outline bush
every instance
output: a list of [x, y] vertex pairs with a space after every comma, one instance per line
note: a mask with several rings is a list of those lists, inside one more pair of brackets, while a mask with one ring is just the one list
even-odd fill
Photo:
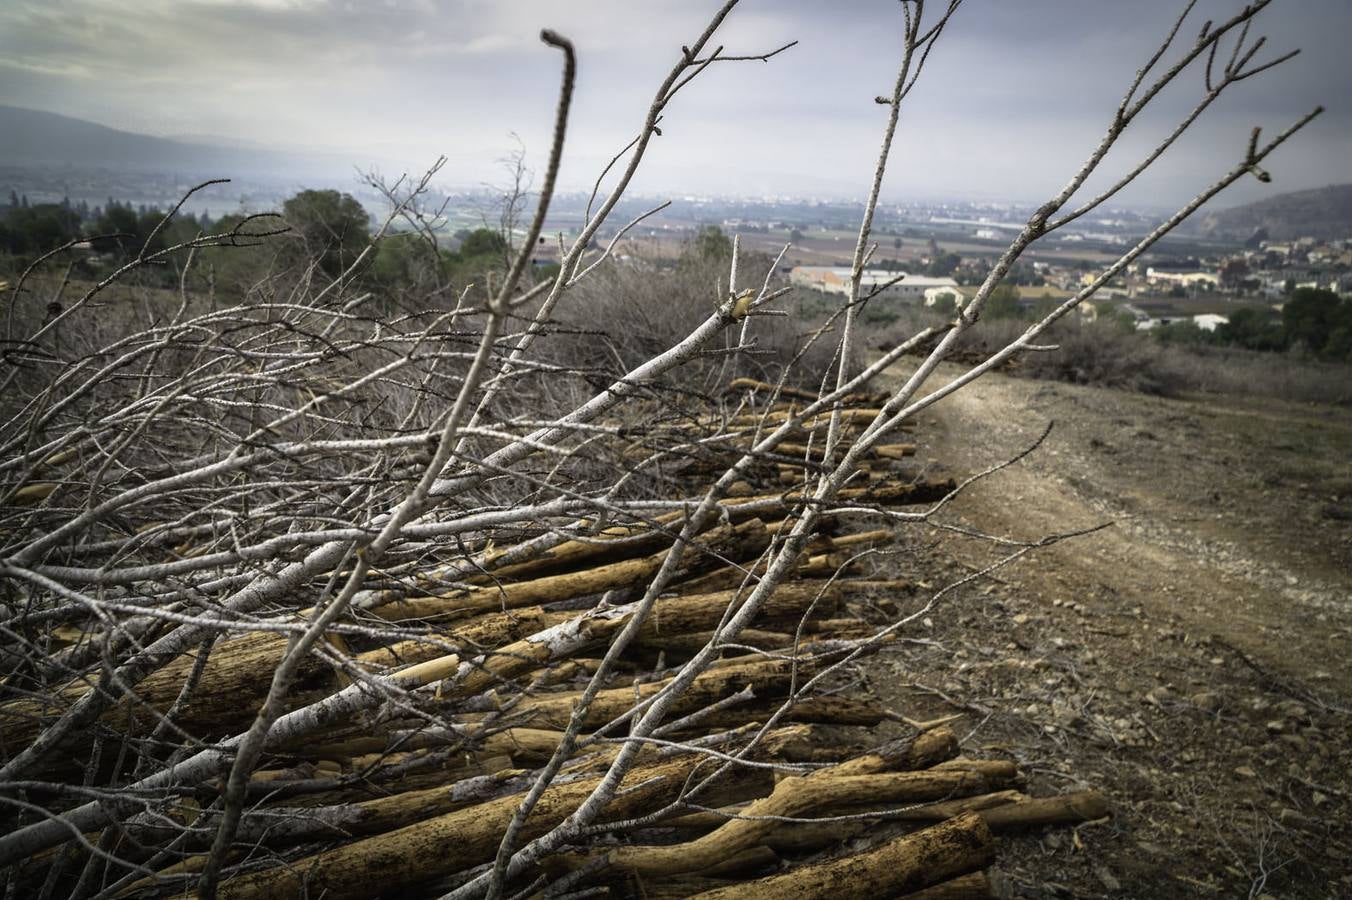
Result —
[[[1110, 318], [1092, 322], [1069, 318], [1056, 323], [1040, 343], [1058, 345], [1056, 350], [1026, 353], [1006, 369], [1012, 375], [1123, 389], [1164, 396], [1176, 396], [1187, 393], [1219, 393], [1237, 396], [1270, 397], [1289, 401], [1352, 405], [1352, 366], [1303, 358], [1299, 353], [1275, 353], [1176, 339], [1196, 337], [1185, 328], [1161, 341], [1149, 332], [1137, 332]], [[986, 317], [960, 342], [957, 352], [962, 358], [991, 353], [1015, 340], [1028, 325], [1017, 320]], [[944, 319], [933, 311], [909, 306], [890, 327], [877, 333], [875, 344], [881, 347], [893, 346], [924, 326], [943, 325]], [[1242, 328], [1253, 317], [1236, 316]]]

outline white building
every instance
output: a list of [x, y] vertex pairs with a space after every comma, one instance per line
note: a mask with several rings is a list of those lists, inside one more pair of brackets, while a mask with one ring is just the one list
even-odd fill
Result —
[[1202, 285], [1213, 288], [1218, 287], [1219, 283], [1219, 276], [1215, 273], [1204, 271], [1189, 271], [1158, 269], [1154, 267], [1149, 267], [1146, 274], [1149, 281], [1153, 284], [1167, 284], [1180, 285], [1187, 287]]
[[[900, 280], [886, 288], [880, 295], [918, 301], [924, 301], [934, 289], [947, 289], [958, 295], [957, 283], [951, 278], [935, 278], [877, 269], [866, 269], [861, 274], [861, 295], [867, 295], [901, 276]], [[790, 283], [829, 293], [846, 295], [849, 291], [851, 269], [847, 267], [797, 266], [790, 271]]]

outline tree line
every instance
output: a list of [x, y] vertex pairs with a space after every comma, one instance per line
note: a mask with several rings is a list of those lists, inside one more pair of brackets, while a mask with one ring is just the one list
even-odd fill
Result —
[[1294, 289], [1279, 310], [1263, 308], [1243, 308], [1233, 313], [1212, 332], [1205, 331], [1190, 321], [1174, 323], [1157, 331], [1160, 339], [1172, 343], [1212, 344], [1266, 352], [1291, 352], [1331, 362], [1352, 362], [1352, 298], [1345, 298], [1330, 290], [1305, 287]]
[[[231, 213], [218, 218], [181, 212], [165, 222], [166, 210], [109, 199], [105, 205], [92, 207], [85, 202], [33, 203], [14, 193], [0, 207], [0, 271], [18, 272], [46, 252], [73, 243], [73, 273], [91, 277], [102, 275], [143, 253], [150, 254], [189, 241], [200, 235], [242, 233], [233, 245], [200, 250], [196, 274], [209, 273], [216, 290], [244, 294], [250, 287], [280, 273], [332, 279], [347, 271], [372, 242], [373, 220], [356, 198], [336, 190], [304, 190], [285, 200], [275, 218], [263, 219], [261, 227], [249, 222], [249, 214]], [[487, 227], [442, 236], [407, 232], [388, 235], [350, 276], [380, 288], [426, 287], [433, 281], [452, 287], [484, 282], [504, 267], [510, 248], [505, 235]], [[174, 265], [145, 271], [144, 277], [170, 287], [180, 276]], [[287, 232], [268, 240], [253, 239], [247, 234], [284, 228]]]

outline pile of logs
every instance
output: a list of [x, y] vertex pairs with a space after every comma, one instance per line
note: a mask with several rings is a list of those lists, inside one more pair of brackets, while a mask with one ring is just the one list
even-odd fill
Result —
[[[879, 633], [910, 599], [917, 586], [872, 578], [860, 552], [891, 540], [887, 529], [848, 533], [829, 514], [793, 579], [780, 586], [755, 620], [677, 699], [657, 740], [649, 740], [591, 835], [544, 856], [510, 882], [506, 896], [717, 897], [987, 897], [996, 835], [1014, 829], [1081, 822], [1107, 815], [1105, 800], [1094, 792], [1030, 799], [1014, 763], [964, 758], [954, 733], [943, 723], [916, 723], [838, 678], [802, 688], [847, 647], [886, 645]], [[247, 785], [247, 801], [217, 893], [223, 898], [442, 896], [491, 866], [514, 814], [562, 739], [608, 644], [633, 616], [633, 599], [672, 552], [674, 512], [645, 526], [597, 527], [591, 535], [552, 544], [478, 545], [475, 573], [449, 562], [394, 590], [376, 580], [322, 647], [302, 661], [286, 701], [288, 711], [304, 710], [377, 677], [402, 692], [270, 746]], [[821, 452], [826, 421], [805, 423], [801, 443], [782, 445], [724, 506], [586, 709], [577, 745], [516, 835], [517, 847], [561, 824], [592, 791], [624, 743], [629, 721], [716, 632], [756, 578], [767, 548], [791, 521], [800, 489]], [[156, 670], [51, 759], [44, 779], [25, 795], [54, 813], [88, 799], [79, 784], [138, 774], [115, 752], [119, 744], [169, 756], [182, 734], [210, 743], [248, 729], [289, 646], [284, 630], [257, 630], [220, 638]], [[104, 884], [103, 897], [154, 897], [194, 892], [220, 820], [223, 775], [145, 797], [142, 809], [21, 863], [17, 883], [58, 896]], [[878, 447], [850, 501], [884, 507], [933, 503], [953, 489], [952, 481], [913, 481], [902, 464], [912, 445]], [[52, 694], [10, 700], [0, 708], [0, 749], [7, 758], [23, 749], [69, 703], [94, 687], [85, 677]], [[708, 441], [691, 422], [677, 471], [695, 479], [750, 445], [735, 430], [783, 413], [771, 407], [710, 424]], [[841, 418], [844, 440], [873, 416], [868, 409]], [[651, 435], [630, 435], [633, 458], [650, 459]], [[744, 382], [733, 389], [754, 392], [765, 386]]]

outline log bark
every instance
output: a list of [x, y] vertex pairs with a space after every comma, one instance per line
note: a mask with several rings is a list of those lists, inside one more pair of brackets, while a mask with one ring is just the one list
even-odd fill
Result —
[[753, 802], [742, 813], [746, 818], [733, 819], [714, 831], [695, 840], [671, 846], [623, 848], [611, 851], [607, 856], [611, 867], [650, 876], [703, 871], [724, 855], [739, 852], [759, 844], [777, 825], [775, 818], [809, 816], [831, 805], [867, 802], [879, 806], [934, 800], [984, 789], [987, 783], [985, 777], [965, 772], [913, 772], [860, 775], [836, 775], [829, 768], [804, 777], [788, 777], [781, 780], [769, 797]]
[[[380, 893], [392, 895], [442, 875], [453, 873], [491, 860], [499, 842], [520, 801], [520, 794], [500, 798], [439, 816], [270, 869], [231, 878], [221, 884], [218, 895], [223, 900], [269, 900], [276, 897], [323, 896], [329, 900], [369, 897], [376, 884]], [[687, 778], [705, 758], [693, 753], [658, 765], [635, 769], [625, 779], [623, 788], [607, 809], [609, 819], [627, 819], [678, 798]], [[521, 834], [521, 840], [531, 840], [563, 821], [598, 784], [600, 778], [590, 777], [546, 789]], [[734, 769], [726, 776], [729, 781], [763, 778], [763, 773]]]
[[[519, 640], [579, 616], [580, 612], [545, 612], [540, 606], [503, 613], [490, 613], [457, 623], [446, 630], [441, 643], [411, 640], [359, 655], [358, 660], [368, 666], [420, 663], [443, 656], [446, 652], [443, 643], [464, 644], [473, 647], [495, 647], [507, 640]], [[637, 637], [640, 645], [661, 647], [664, 638], [709, 628], [721, 619], [729, 604], [740, 599], [735, 589], [695, 593], [660, 599]], [[811, 606], [822, 615], [830, 615], [839, 609], [841, 600], [855, 590], [855, 582], [813, 580], [782, 585], [768, 600], [763, 610], [765, 619], [797, 617]], [[888, 582], [867, 582], [869, 589], [904, 584]]]
[[913, 738], [890, 742], [868, 753], [842, 763], [831, 770], [839, 775], [859, 775], [887, 771], [907, 771], [925, 769], [956, 756], [958, 749], [957, 736], [945, 725], [921, 733]]
[[[878, 827], [878, 819], [845, 822], [823, 823], [785, 823], [765, 836], [764, 843], [778, 852], [796, 854], [817, 851], [869, 833]], [[1024, 795], [1015, 790], [1006, 790], [959, 799], [921, 805], [896, 811], [886, 821], [932, 824], [948, 820], [968, 812], [978, 812], [985, 819], [986, 811], [1027, 800]], [[867, 811], [868, 805], [843, 805], [823, 811], [834, 814], [847, 814]]]
[[[788, 661], [772, 660], [711, 669], [697, 677], [676, 702], [672, 711], [673, 718], [694, 712], [749, 687], [760, 697], [783, 698], [792, 675], [791, 665]], [[597, 693], [584, 722], [584, 728], [594, 729], [624, 714], [638, 702], [657, 693], [668, 683], [669, 679], [636, 686], [603, 690]], [[529, 698], [513, 708], [513, 715], [529, 716], [531, 728], [566, 728], [579, 694], [571, 693]], [[812, 670], [812, 659], [799, 660], [800, 678]], [[738, 716], [739, 724], [745, 716]]]
[[914, 890], [987, 866], [994, 857], [994, 840], [989, 829], [978, 815], [970, 813], [927, 829], [889, 841], [871, 850], [823, 863], [802, 866], [783, 874], [697, 894], [701, 900], [801, 900], [806, 897], [829, 897], [833, 900], [869, 900]]
[[981, 815], [993, 831], [1004, 833], [1030, 827], [1072, 824], [1104, 818], [1112, 813], [1104, 795], [1094, 791], [1086, 791], [1044, 798], [1028, 799], [982, 811]]
[[[666, 550], [648, 556], [601, 566], [579, 572], [573, 572], [487, 587], [449, 591], [433, 597], [398, 600], [370, 608], [368, 612], [388, 621], [457, 618], [490, 611], [511, 609], [560, 601], [644, 583], [658, 571], [670, 550]], [[691, 547], [687, 552], [684, 571], [696, 573], [724, 566], [717, 556], [738, 561], [756, 557], [768, 546], [769, 538], [764, 522], [754, 518], [732, 526], [721, 526], [701, 536], [701, 548]]]
[[931, 886], [902, 896], [901, 900], [985, 900], [994, 896], [989, 878], [984, 871], [976, 871]]
[[[731, 394], [740, 391], [756, 392], [772, 395], [777, 391], [780, 397], [815, 402], [820, 399], [820, 394], [811, 390], [786, 385], [780, 386], [748, 377], [739, 377], [730, 381], [724, 391]], [[840, 400], [841, 406], [862, 405], [875, 406], [885, 401], [888, 395], [882, 392], [873, 392], [855, 392], [847, 395]]]

